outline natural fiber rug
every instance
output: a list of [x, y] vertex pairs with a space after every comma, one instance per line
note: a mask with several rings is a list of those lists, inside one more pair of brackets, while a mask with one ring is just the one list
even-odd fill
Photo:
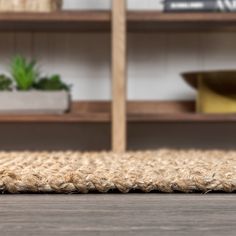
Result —
[[107, 192], [110, 190], [118, 190], [125, 193], [134, 190], [140, 190], [145, 192], [149, 192], [154, 190], [164, 192], [172, 192], [176, 191], [187, 192], [199, 191], [203, 192], [216, 191], [220, 191], [231, 192], [236, 190], [236, 152], [212, 151], [200, 151], [192, 150], [188, 151], [166, 150], [158, 150], [160, 151], [132, 152], [124, 154], [117, 154], [104, 152], [98, 153], [62, 152], [0, 152], [0, 191], [11, 193], [23, 193], [27, 192], [38, 193], [86, 193], [92, 191]]

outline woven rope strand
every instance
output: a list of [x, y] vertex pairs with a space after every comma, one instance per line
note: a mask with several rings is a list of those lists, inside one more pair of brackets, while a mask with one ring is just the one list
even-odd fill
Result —
[[93, 152], [88, 153], [72, 152], [0, 152], [0, 191], [11, 193], [23, 193], [27, 192], [38, 193], [87, 193], [92, 191], [107, 192], [110, 190], [118, 190], [124, 194], [132, 190], [140, 190], [144, 192], [157, 191], [169, 193], [177, 191], [184, 192], [190, 192], [199, 191], [203, 192], [216, 191], [232, 192], [236, 190], [236, 152], [232, 151], [226, 151], [170, 150], [164, 149], [156, 151], [130, 152], [123, 154], [118, 154], [106, 152], [97, 153]]

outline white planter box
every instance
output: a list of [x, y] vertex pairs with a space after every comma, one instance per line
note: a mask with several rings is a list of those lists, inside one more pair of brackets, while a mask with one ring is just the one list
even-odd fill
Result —
[[27, 92], [21, 91], [7, 92], [3, 91], [5, 92], [0, 92], [0, 113], [11, 114], [50, 114], [60, 114], [64, 113], [69, 109], [70, 103], [70, 97], [68, 92], [64, 91], [25, 91]]

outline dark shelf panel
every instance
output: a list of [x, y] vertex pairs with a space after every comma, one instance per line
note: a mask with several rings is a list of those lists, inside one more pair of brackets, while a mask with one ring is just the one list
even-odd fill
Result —
[[131, 122], [142, 122], [177, 123], [221, 123], [236, 122], [236, 114], [201, 114], [195, 112], [195, 101], [138, 101], [134, 102], [128, 103], [128, 120]]
[[4, 114], [0, 115], [0, 124], [1, 122], [10, 123], [82, 123], [86, 122], [91, 123], [109, 122], [111, 120], [110, 115], [110, 113], [103, 109], [104, 103], [102, 102], [73, 102], [71, 106], [70, 112], [63, 114], [53, 115], [55, 114]]
[[222, 115], [215, 114], [213, 115], [200, 114], [192, 113], [187, 113], [157, 114], [144, 113], [142, 114], [133, 114], [129, 115], [129, 121], [134, 122], [151, 122], [172, 123], [221, 123], [236, 122], [236, 114], [234, 115], [226, 115], [228, 114]]
[[[236, 122], [236, 115], [207, 115], [194, 113], [194, 102], [179, 102], [175, 101], [171, 102], [143, 101], [138, 101], [136, 102], [128, 102], [128, 113], [127, 118], [129, 122], [145, 122], [178, 123], [221, 123]], [[110, 102], [93, 102], [85, 101], [83, 102], [74, 102], [71, 109], [70, 113], [59, 115], [15, 115], [7, 114], [9, 115], [0, 115], [0, 123], [107, 123], [111, 121]]]
[[0, 115], [0, 123], [51, 123], [100, 123], [109, 122], [110, 120], [109, 116], [108, 114], [90, 113], [78, 113], [76, 114], [70, 113], [62, 115], [38, 115], [34, 114], [30, 115], [20, 115], [22, 114], [16, 115]]
[[38, 32], [42, 31], [49, 32], [60, 32], [66, 31], [70, 32], [77, 31], [81, 32], [100, 31], [109, 31], [110, 27], [111, 13], [107, 11], [58, 11], [60, 12], [44, 13], [0, 13], [0, 31], [29, 31]]
[[236, 30], [236, 13], [163, 13], [155, 11], [133, 11], [128, 13], [129, 29], [131, 31], [144, 31], [148, 32], [165, 31], [163, 32], [169, 31], [173, 32], [174, 31], [178, 32], [185, 31], [183, 32], [205, 31], [209, 32], [210, 31], [227, 31]]
[[[61, 12], [45, 13], [0, 13], [0, 31], [24, 31], [41, 32], [39, 31], [48, 32], [61, 32], [65, 31], [72, 32], [109, 32], [111, 28], [111, 11], [59, 11]], [[135, 32], [178, 31], [190, 32], [199, 31], [227, 31], [236, 30], [236, 13], [163, 13], [156, 11], [130, 11], [127, 13], [128, 31]]]

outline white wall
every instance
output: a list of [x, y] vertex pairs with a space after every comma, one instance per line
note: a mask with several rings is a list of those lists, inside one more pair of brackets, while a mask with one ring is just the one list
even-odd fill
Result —
[[[209, 69], [217, 69], [236, 68], [236, 46], [235, 48], [236, 37], [236, 33], [218, 34], [187, 34], [152, 34], [148, 35], [136, 34], [130, 35], [128, 40], [129, 50], [128, 91], [130, 99], [159, 99], [163, 100], [180, 99], [191, 99], [195, 93], [182, 80], [180, 76], [181, 72], [190, 70]], [[110, 99], [110, 37], [106, 34], [53, 34], [49, 35], [45, 34], [10, 34], [0, 34], [0, 70], [5, 71], [9, 58], [16, 53], [20, 53], [24, 55], [35, 57], [40, 61], [40, 69], [46, 73], [60, 73], [65, 81], [73, 85], [73, 98], [76, 100], [81, 99], [85, 100], [90, 99]]]
[[[112, 0], [64, 0], [64, 9], [110, 9]], [[137, 10], [138, 9], [152, 9], [150, 10], [156, 9], [160, 9], [162, 6], [162, 0], [128, 0], [128, 8]]]
[[[219, 69], [236, 68], [236, 33], [225, 33], [218, 34], [214, 33], [204, 34], [185, 33], [157, 34], [133, 34], [129, 35], [128, 45], [129, 49], [128, 90], [128, 95], [129, 99], [140, 99], [151, 100], [155, 99], [166, 100], [171, 100], [175, 99], [184, 100], [192, 99], [196, 93], [184, 83], [180, 77], [180, 73], [188, 70], [211, 69]], [[19, 53], [37, 58], [40, 62], [40, 69], [46, 73], [60, 73], [65, 81], [73, 85], [73, 100], [105, 100], [110, 99], [111, 95], [110, 88], [110, 35], [106, 34], [71, 34], [57, 33], [48, 35], [48, 34], [37, 33], [31, 34], [7, 33], [9, 34], [0, 34], [0, 70], [4, 71], [9, 58], [15, 54]], [[110, 7], [110, 1], [102, 0], [65, 0], [64, 5], [64, 9], [88, 9], [92, 8], [105, 9]], [[130, 0], [128, 5], [130, 9], [157, 9], [159, 4], [157, 0]]]

